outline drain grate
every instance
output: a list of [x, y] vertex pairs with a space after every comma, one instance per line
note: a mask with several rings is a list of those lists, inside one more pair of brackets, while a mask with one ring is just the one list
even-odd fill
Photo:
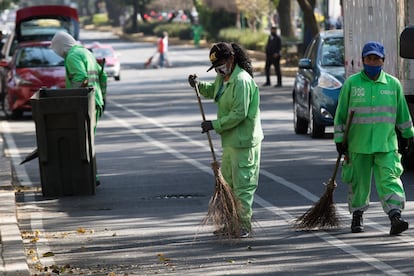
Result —
[[166, 194], [164, 195], [160, 195], [143, 198], [141, 199], [148, 200], [156, 200], [173, 199], [189, 199], [205, 197], [205, 195], [197, 194]]

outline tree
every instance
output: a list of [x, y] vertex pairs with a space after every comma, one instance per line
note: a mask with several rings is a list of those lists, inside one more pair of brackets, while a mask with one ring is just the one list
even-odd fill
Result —
[[105, 0], [106, 5], [106, 9], [108, 14], [108, 17], [113, 26], [119, 26], [120, 24], [119, 18], [123, 11], [124, 7], [124, 3], [122, 3], [122, 1]]
[[282, 37], [293, 37], [295, 36], [295, 32], [292, 24], [291, 11], [291, 3], [293, 3], [289, 0], [277, 0], [275, 4], [276, 5], [279, 18], [279, 26], [281, 33]]
[[303, 43], [303, 51], [308, 45], [313, 37], [319, 33], [319, 27], [316, 20], [314, 13], [315, 3], [316, 5], [316, 0], [297, 0], [301, 9], [303, 13], [304, 27], [303, 34], [304, 32]]
[[[144, 20], [145, 20], [144, 15], [147, 10], [147, 5], [151, 3], [151, 0], [122, 0], [122, 2], [126, 5], [132, 5], [133, 9], [133, 11], [130, 19], [132, 23], [131, 30], [129, 31], [133, 32], [131, 33], [138, 32], [138, 23], [137, 18], [139, 13], [143, 19]], [[116, 0], [111, 0], [114, 1]]]
[[259, 27], [262, 22], [262, 17], [267, 14], [269, 13], [269, 1], [267, 0], [235, 0], [236, 5], [239, 12], [243, 14], [249, 24], [249, 27], [254, 31], [256, 31], [258, 25]]

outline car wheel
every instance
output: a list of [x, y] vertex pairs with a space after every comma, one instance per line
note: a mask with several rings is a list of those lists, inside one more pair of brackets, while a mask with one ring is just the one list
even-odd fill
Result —
[[19, 110], [11, 110], [9, 95], [8, 93], [4, 93], [4, 97], [2, 103], [2, 107], [5, 115], [7, 119], [18, 119], [22, 117], [23, 113], [23, 111]]
[[293, 111], [294, 119], [293, 117], [294, 125], [294, 129], [296, 134], [307, 134], [308, 126], [308, 121], [304, 118], [298, 116], [296, 103], [294, 100], [293, 107]]
[[309, 110], [310, 114], [309, 117], [310, 121], [309, 125], [310, 129], [310, 134], [312, 138], [320, 138], [324, 137], [325, 133], [325, 126], [322, 125], [318, 123], [317, 119], [315, 117], [313, 105], [311, 105]]

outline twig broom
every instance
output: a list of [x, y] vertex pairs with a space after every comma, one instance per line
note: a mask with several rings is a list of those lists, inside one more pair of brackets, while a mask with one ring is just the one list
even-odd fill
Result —
[[[335, 205], [333, 201], [333, 193], [337, 185], [335, 180], [342, 156], [340, 153], [337, 158], [335, 168], [332, 176], [329, 180], [324, 193], [319, 200], [314, 206], [309, 209], [301, 216], [295, 221], [294, 227], [297, 229], [309, 230], [317, 228], [321, 229], [328, 228], [334, 228], [339, 226], [340, 222], [337, 214]], [[352, 119], [354, 114], [354, 110], [351, 110], [346, 126], [344, 134], [343, 144], [346, 144], [347, 140], [348, 133]]]
[[[212, 223], [215, 229], [221, 236], [231, 238], [236, 233], [240, 233], [240, 226], [239, 222], [241, 205], [235, 196], [231, 188], [225, 180], [222, 175], [219, 162], [217, 160], [210, 134], [208, 131], [206, 132], [213, 160], [211, 164], [215, 178], [215, 190], [210, 200], [207, 215], [203, 220], [203, 224]], [[206, 121], [205, 115], [199, 92], [198, 84], [196, 84], [195, 89], [203, 121]]]

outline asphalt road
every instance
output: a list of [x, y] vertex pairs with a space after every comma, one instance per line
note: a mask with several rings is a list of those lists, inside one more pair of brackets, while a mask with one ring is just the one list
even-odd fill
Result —
[[[108, 106], [103, 118], [99, 123], [95, 140], [98, 170], [102, 184], [97, 189], [96, 195], [51, 198], [43, 197], [40, 188], [39, 168], [36, 160], [21, 166], [17, 165], [36, 145], [35, 126], [30, 114], [18, 121], [2, 121], [2, 129], [15, 167], [14, 184], [17, 188], [18, 220], [32, 273], [48, 272], [63, 275], [318, 275], [414, 275], [413, 252], [414, 239], [412, 229], [397, 237], [389, 237], [389, 224], [373, 189], [371, 206], [365, 217], [366, 233], [350, 234], [350, 219], [346, 202], [347, 186], [338, 179], [334, 198], [342, 224], [340, 228], [327, 231], [295, 231], [292, 226], [293, 221], [311, 207], [324, 191], [326, 182], [332, 174], [337, 156], [329, 128], [325, 139], [312, 139], [307, 135], [295, 135], [293, 131], [291, 91], [293, 79], [285, 77], [283, 89], [261, 88], [262, 121], [265, 137], [262, 148], [262, 162], [259, 188], [255, 197], [253, 238], [229, 241], [215, 239], [210, 226], [202, 224], [214, 186], [214, 178], [210, 167], [211, 157], [206, 135], [200, 132], [201, 117], [195, 94], [186, 81], [188, 74], [195, 73], [203, 80], [213, 80], [214, 72], [205, 72], [208, 67], [208, 49], [196, 49], [190, 46], [170, 46], [169, 57], [173, 67], [161, 69], [143, 69], [143, 63], [154, 53], [155, 45], [122, 41], [110, 34], [83, 30], [80, 37], [86, 43], [96, 40], [112, 44], [120, 54], [122, 65], [121, 81], [110, 80], [108, 91]], [[404, 175], [408, 202], [404, 215], [410, 222], [414, 222], [414, 174], [408, 171]], [[203, 101], [208, 120], [215, 117], [215, 105], [208, 101]], [[214, 146], [219, 156], [221, 152], [218, 135], [213, 134]], [[264, 76], [260, 75], [255, 77], [259, 84], [264, 83]]]

